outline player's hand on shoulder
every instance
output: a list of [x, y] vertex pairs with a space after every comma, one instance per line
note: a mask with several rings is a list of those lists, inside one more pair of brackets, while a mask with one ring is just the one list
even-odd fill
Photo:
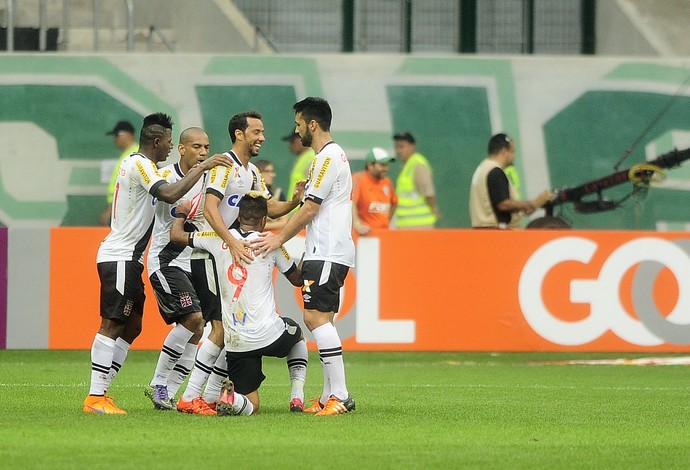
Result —
[[260, 255], [264, 255], [268, 253], [281, 246], [281, 244], [276, 234], [270, 232], [261, 232], [257, 238], [252, 241], [251, 246], [252, 250]]
[[229, 237], [225, 242], [228, 246], [230, 252], [233, 258], [233, 264], [239, 264], [243, 261], [249, 265], [254, 259], [252, 252], [252, 248], [249, 242], [245, 240], [238, 240], [233, 237]]
[[225, 154], [215, 154], [208, 158], [200, 164], [204, 170], [208, 170], [214, 167], [218, 166], [233, 167], [233, 160]]

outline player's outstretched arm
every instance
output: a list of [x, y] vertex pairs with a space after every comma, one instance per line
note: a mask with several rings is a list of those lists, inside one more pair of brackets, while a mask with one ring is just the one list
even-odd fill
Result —
[[288, 221], [286, 225], [281, 232], [277, 235], [271, 232], [262, 232], [252, 243], [252, 249], [261, 254], [268, 253], [278, 248], [296, 235], [310, 223], [316, 216], [320, 208], [319, 204], [310, 200], [306, 200], [302, 206]]
[[304, 193], [304, 189], [306, 181], [303, 180], [298, 182], [292, 196], [291, 201], [279, 201], [274, 198], [269, 199], [267, 206], [268, 210], [268, 216], [275, 219], [287, 214], [300, 204]]
[[161, 185], [154, 196], [160, 200], [172, 204], [185, 195], [206, 171], [216, 166], [232, 166], [233, 162], [227, 155], [217, 154], [212, 157], [207, 159], [203, 162], [195, 165], [184, 177], [175, 183]]

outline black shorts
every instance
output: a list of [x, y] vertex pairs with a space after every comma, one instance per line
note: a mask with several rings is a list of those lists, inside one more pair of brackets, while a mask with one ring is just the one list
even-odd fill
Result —
[[179, 321], [182, 316], [201, 311], [200, 303], [192, 283], [191, 275], [178, 267], [166, 266], [156, 271], [149, 277], [156, 297], [160, 313], [166, 324], [171, 324]]
[[284, 316], [285, 330], [279, 338], [270, 345], [253, 351], [239, 352], [227, 352], [226, 356], [227, 360], [229, 377], [233, 382], [237, 392], [245, 395], [254, 391], [258, 390], [262, 382], [266, 378], [262, 371], [262, 357], [266, 356], [282, 358], [287, 356], [290, 351], [302, 338], [302, 331], [298, 324], [293, 320]]
[[208, 258], [200, 259], [196, 258], [191, 260], [191, 278], [200, 303], [204, 319], [207, 322], [214, 320], [222, 321], [222, 310], [219, 285], [217, 279], [215, 263], [212, 256]]
[[144, 284], [142, 279], [143, 265], [136, 261], [114, 261], [96, 263], [100, 281], [100, 317], [125, 322], [132, 314], [143, 316], [144, 300], [145, 302]]
[[302, 288], [302, 295], [304, 302], [304, 308], [321, 312], [338, 312], [340, 301], [340, 288], [344, 285], [345, 279], [349, 271], [349, 267], [341, 264], [326, 261], [314, 260], [308, 260], [303, 262], [302, 271], [302, 278], [305, 282]]

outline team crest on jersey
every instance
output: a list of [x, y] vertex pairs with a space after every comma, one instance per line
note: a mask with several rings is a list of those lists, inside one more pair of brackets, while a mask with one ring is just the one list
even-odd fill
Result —
[[192, 306], [192, 300], [191, 295], [187, 292], [182, 292], [180, 295], [180, 306], [184, 308]]
[[234, 312], [232, 316], [233, 324], [236, 325], [238, 324], [243, 325], [245, 324], [247, 316], [245, 312], [239, 310]]

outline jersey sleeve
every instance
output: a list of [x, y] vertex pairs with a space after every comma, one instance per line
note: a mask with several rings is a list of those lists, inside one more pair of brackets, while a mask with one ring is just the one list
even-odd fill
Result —
[[265, 183], [263, 176], [258, 168], [254, 165], [250, 163], [250, 167], [252, 171], [253, 175], [253, 180], [252, 189], [256, 191], [260, 191], [265, 197], [269, 199], [272, 197]]
[[199, 232], [191, 232], [189, 236], [190, 246], [194, 248], [199, 248], [213, 254], [217, 249], [221, 240], [219, 236], [215, 232], [211, 231], [203, 231]]
[[275, 263], [277, 267], [280, 272], [286, 275], [294, 269], [296, 269], [296, 265], [284, 247], [282, 246], [270, 253], [274, 256]]
[[225, 196], [226, 189], [234, 167], [216, 166], [209, 171], [208, 183], [206, 189], [206, 193], [214, 194], [215, 195], [222, 200]]
[[326, 198], [336, 180], [338, 171], [337, 167], [334, 163], [334, 156], [330, 154], [318, 154], [315, 159], [313, 166], [312, 179], [309, 183], [309, 187], [305, 191], [305, 200], [311, 200], [319, 204]]
[[132, 174], [132, 177], [137, 180], [140, 185], [149, 193], [155, 196], [156, 190], [162, 185], [166, 183], [164, 176], [160, 174], [158, 169], [154, 162], [143, 156], [139, 156], [134, 164], [135, 170]]

